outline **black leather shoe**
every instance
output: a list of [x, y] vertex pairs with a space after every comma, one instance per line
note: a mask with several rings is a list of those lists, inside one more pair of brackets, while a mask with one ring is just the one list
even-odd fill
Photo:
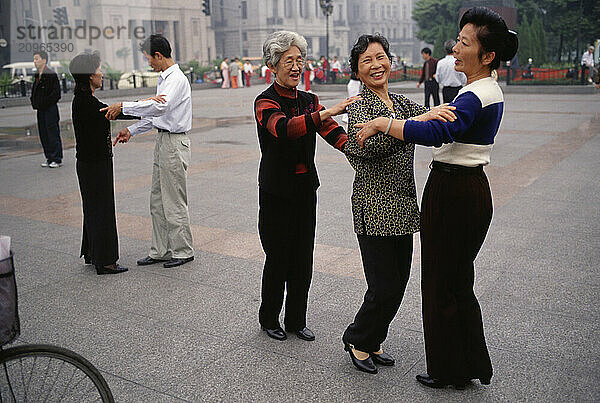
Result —
[[137, 265], [138, 265], [142, 266], [147, 265], [155, 264], [163, 261], [160, 260], [152, 258], [149, 256], [146, 257], [137, 261]]
[[481, 384], [484, 385], [489, 385], [491, 382], [491, 378], [479, 378]]
[[111, 268], [102, 266], [96, 266], [96, 270], [98, 275], [113, 274], [117, 274], [125, 272], [129, 271], [128, 270], [128, 268], [118, 265], [120, 264], [115, 264], [115, 268]]
[[393, 366], [395, 363], [395, 359], [390, 355], [384, 352], [380, 354], [371, 353], [370, 356], [375, 364], [386, 366]]
[[87, 266], [88, 265], [92, 264], [91, 257], [90, 257], [86, 255], [84, 255], [84, 262]]
[[163, 264], [163, 267], [168, 268], [179, 266], [194, 260], [194, 256], [187, 258], [173, 258]]
[[344, 343], [344, 349], [348, 352], [355, 367], [359, 370], [368, 373], [372, 374], [376, 374], [378, 371], [370, 356], [364, 360], [360, 360], [353, 354], [351, 346], [347, 343]]
[[442, 381], [432, 377], [427, 374], [421, 374], [416, 376], [416, 380], [423, 385], [432, 388], [438, 389], [443, 388], [450, 385], [457, 389], [461, 390], [465, 388], [470, 381], [458, 381], [451, 383]]
[[278, 327], [274, 329], [268, 329], [261, 325], [261, 329], [265, 331], [269, 337], [279, 341], [282, 341], [287, 339], [287, 335], [284, 330], [280, 327]]
[[302, 329], [294, 332], [297, 336], [299, 338], [306, 341], [313, 341], [315, 340], [315, 336], [313, 332], [309, 329], [305, 327]]

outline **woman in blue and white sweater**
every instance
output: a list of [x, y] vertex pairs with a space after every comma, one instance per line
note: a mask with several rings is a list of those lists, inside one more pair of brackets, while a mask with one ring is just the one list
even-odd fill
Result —
[[363, 144], [370, 137], [379, 132], [383, 132], [403, 141], [434, 147], [432, 167], [423, 195], [421, 218], [421, 250], [423, 318], [427, 368], [427, 374], [417, 376], [417, 380], [424, 385], [435, 388], [451, 385], [462, 388], [473, 379], [479, 379], [482, 384], [489, 384], [492, 376], [492, 367], [485, 341], [480, 306], [473, 291], [474, 275], [474, 261], [487, 233], [492, 218], [492, 200], [488, 181], [482, 167], [490, 162], [491, 150], [502, 119], [504, 102], [502, 91], [490, 74], [503, 61], [511, 60], [518, 48], [517, 34], [508, 30], [505, 21], [496, 13], [484, 7], [476, 7], [467, 11], [461, 19], [458, 43], [453, 49], [456, 58], [455, 69], [467, 75], [467, 84], [450, 104], [457, 118], [446, 122], [435, 120], [422, 122], [381, 117], [357, 126], [361, 129], [357, 134], [359, 144]]

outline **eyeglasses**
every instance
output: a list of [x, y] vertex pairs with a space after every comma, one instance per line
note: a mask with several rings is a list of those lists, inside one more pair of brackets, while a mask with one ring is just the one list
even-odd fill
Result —
[[291, 59], [287, 59], [283, 64], [284, 68], [288, 70], [291, 70], [296, 64], [298, 67], [298, 68], [302, 69], [304, 65], [304, 60], [300, 59], [299, 59], [295, 61]]

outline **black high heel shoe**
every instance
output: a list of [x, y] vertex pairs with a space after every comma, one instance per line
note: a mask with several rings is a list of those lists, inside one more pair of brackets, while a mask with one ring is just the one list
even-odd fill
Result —
[[119, 274], [128, 271], [128, 268], [121, 266], [117, 263], [115, 263], [115, 267], [113, 268], [102, 266], [95, 266], [98, 275], [113, 274]]
[[373, 362], [379, 365], [388, 366], [392, 366], [395, 364], [395, 360], [390, 354], [383, 352], [379, 354], [375, 353], [370, 353], [370, 357], [372, 358]]
[[355, 367], [359, 370], [368, 373], [372, 374], [376, 374], [378, 371], [370, 355], [364, 360], [359, 360], [354, 354], [352, 350], [352, 346], [344, 341], [344, 349], [348, 352]]
[[420, 374], [416, 376], [416, 380], [423, 385], [432, 388], [437, 389], [444, 388], [447, 386], [453, 386], [456, 390], [461, 390], [465, 389], [470, 382], [469, 380], [460, 381], [452, 382], [453, 383], [442, 381], [432, 377], [428, 374]]

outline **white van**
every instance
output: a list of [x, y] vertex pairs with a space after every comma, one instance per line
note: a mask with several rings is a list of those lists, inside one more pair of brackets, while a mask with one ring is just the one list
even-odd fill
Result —
[[[34, 77], [37, 71], [33, 62], [19, 62], [8, 64], [3, 66], [3, 72], [8, 72], [12, 79], [12, 84], [20, 81], [22, 75], [24, 81], [33, 82]], [[48, 64], [53, 70], [59, 74], [61, 74], [63, 69], [61, 63], [58, 61], [52, 61]]]

